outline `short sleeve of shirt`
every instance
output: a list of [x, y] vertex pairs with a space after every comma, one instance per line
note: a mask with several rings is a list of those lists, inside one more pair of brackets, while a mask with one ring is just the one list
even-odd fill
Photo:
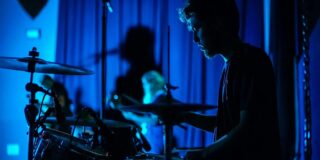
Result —
[[232, 97], [235, 99], [231, 100], [237, 105], [239, 105], [239, 110], [246, 110], [257, 109], [260, 107], [265, 106], [268, 102], [267, 98], [270, 94], [274, 94], [270, 89], [274, 87], [269, 84], [273, 84], [272, 66], [269, 60], [265, 54], [261, 53], [245, 55], [240, 58], [234, 60], [230, 65], [232, 72], [230, 79], [232, 83]]
[[243, 67], [239, 67], [242, 69], [237, 73], [236, 73], [234, 78], [233, 81], [234, 86], [234, 90], [233, 94], [235, 94], [238, 99], [238, 102], [240, 110], [245, 110], [249, 109], [249, 107], [253, 105], [253, 103], [254, 99], [253, 99], [255, 92], [256, 84], [256, 79], [254, 71], [253, 71], [249, 68]]

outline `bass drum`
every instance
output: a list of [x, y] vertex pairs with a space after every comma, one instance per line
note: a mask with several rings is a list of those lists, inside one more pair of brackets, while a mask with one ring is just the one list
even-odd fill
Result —
[[74, 137], [69, 134], [56, 130], [47, 128], [43, 131], [42, 131], [41, 135], [36, 141], [36, 143], [34, 149], [34, 156], [33, 160], [101, 160], [110, 159], [105, 155], [96, 153], [89, 150], [89, 144], [84, 140]]

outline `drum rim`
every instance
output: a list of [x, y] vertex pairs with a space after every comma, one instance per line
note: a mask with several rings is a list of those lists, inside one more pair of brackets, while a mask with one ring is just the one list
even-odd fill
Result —
[[84, 144], [87, 143], [86, 141], [77, 137], [71, 135], [71, 134], [64, 132], [54, 129], [49, 128], [45, 128], [43, 131], [45, 132], [43, 133], [49, 133], [51, 135], [58, 136], [60, 138], [67, 138], [65, 139], [70, 140], [72, 139], [72, 142], [76, 142]]

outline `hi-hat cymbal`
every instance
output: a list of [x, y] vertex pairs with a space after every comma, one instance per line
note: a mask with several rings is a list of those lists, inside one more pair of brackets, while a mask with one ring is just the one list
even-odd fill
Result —
[[30, 72], [28, 68], [28, 63], [35, 63], [35, 72], [42, 73], [55, 74], [76, 75], [86, 75], [93, 74], [93, 72], [82, 68], [61, 64], [46, 61], [42, 59], [29, 57], [20, 58], [12, 57], [0, 57], [0, 68], [12, 69], [13, 70], [25, 71]]
[[201, 111], [218, 108], [216, 106], [199, 104], [188, 104], [178, 103], [174, 103], [172, 104], [152, 104], [140, 105], [136, 105], [121, 107], [118, 109], [123, 111], [138, 112], [149, 112], [157, 114], [169, 113], [186, 112], [197, 111]]
[[[65, 124], [69, 125], [86, 126], [97, 126], [96, 122], [94, 119], [82, 120], [84, 119], [79, 119], [77, 123], [76, 118], [72, 117], [66, 117]], [[108, 120], [104, 119], [103, 122], [106, 127], [119, 128], [124, 128], [135, 127], [134, 125], [123, 122], [112, 120]], [[57, 122], [56, 117], [48, 117], [45, 121], [45, 123], [52, 124], [57, 124]]]

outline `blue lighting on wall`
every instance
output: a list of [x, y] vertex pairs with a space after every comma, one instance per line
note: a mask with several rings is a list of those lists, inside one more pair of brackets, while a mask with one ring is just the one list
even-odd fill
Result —
[[7, 144], [7, 155], [10, 156], [18, 156], [20, 152], [19, 145], [20, 144]]
[[40, 29], [32, 28], [31, 29], [27, 29], [26, 31], [26, 35], [28, 39], [40, 39], [41, 35], [41, 30]]
[[270, 0], [264, 0], [264, 6], [263, 4], [264, 8], [264, 48], [266, 53], [269, 54], [269, 44], [270, 42], [269, 43], [270, 35], [270, 12], [271, 8], [269, 7], [271, 7], [270, 2], [271, 4]]
[[[31, 19], [19, 2], [20, 1], [4, 1], [0, 0], [0, 15], [7, 15], [5, 16], [0, 16], [1, 25], [0, 30], [1, 39], [0, 40], [0, 56], [5, 57], [15, 57], [19, 58], [29, 56], [27, 55], [34, 45], [40, 53], [40, 58], [49, 61], [55, 61], [55, 53], [57, 29], [58, 5], [60, 1], [49, 1], [36, 19]], [[0, 89], [1, 87], [0, 98], [1, 103], [0, 112], [1, 113], [0, 124], [2, 130], [0, 134], [0, 160], [24, 160], [28, 159], [28, 136], [26, 133], [28, 130], [27, 123], [24, 112], [24, 108], [28, 102], [27, 93], [25, 89], [25, 84], [30, 80], [30, 74], [27, 72], [0, 68]], [[34, 82], [40, 84], [37, 82], [41, 79], [43, 74], [37, 73], [34, 76]]]

